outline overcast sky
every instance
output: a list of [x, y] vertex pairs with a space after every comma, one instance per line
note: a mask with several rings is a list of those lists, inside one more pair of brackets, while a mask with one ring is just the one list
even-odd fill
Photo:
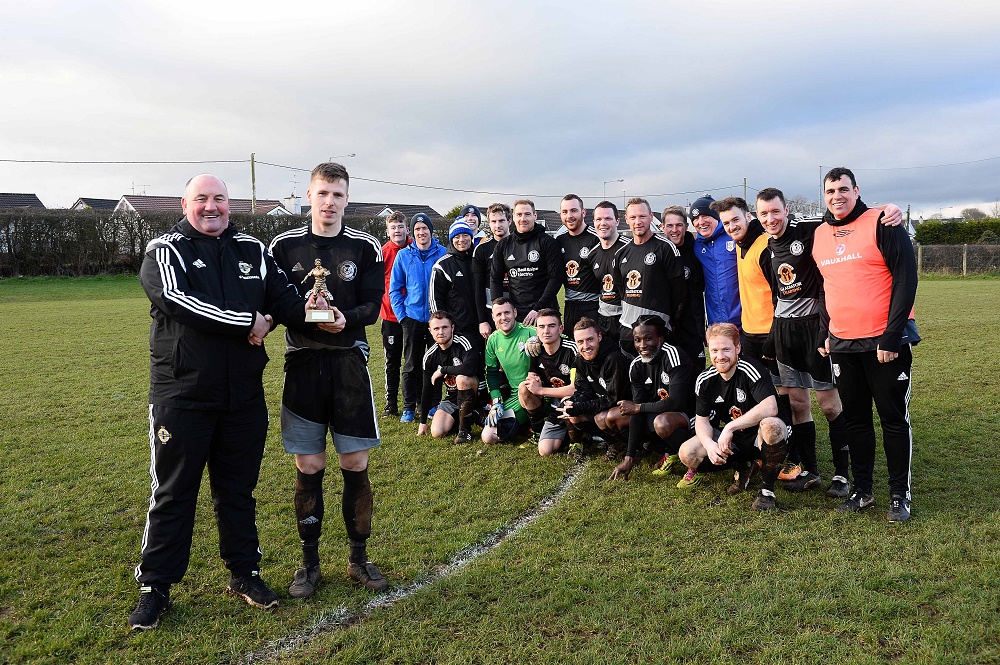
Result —
[[[0, 160], [146, 161], [247, 160], [236, 164], [172, 165], [0, 164], [0, 192], [35, 192], [48, 207], [70, 206], [79, 196], [115, 198], [130, 192], [179, 196], [187, 177], [204, 170], [227, 180], [232, 197], [250, 197], [250, 152], [259, 161], [305, 169], [336, 155], [352, 173], [351, 200], [361, 202], [426, 203], [443, 212], [455, 204], [532, 197], [540, 208], [556, 208], [563, 193], [576, 192], [592, 207], [602, 197], [647, 196], [655, 208], [687, 203], [708, 190], [718, 198], [769, 186], [816, 199], [821, 169], [845, 165], [855, 170], [865, 201], [911, 205], [914, 217], [976, 205], [988, 209], [1000, 194], [1000, 4], [981, 1], [834, 2], [766, 1], [471, 2], [382, 0], [267, 3], [266, 10], [244, 2], [115, 0], [66, 2], [36, 0], [0, 9], [5, 34], [0, 43]], [[257, 198], [280, 198], [307, 189], [308, 173], [257, 164]], [[433, 187], [501, 193], [444, 192]], [[380, 185], [377, 180], [426, 186]], [[913, 168], [976, 161], [939, 168]]]

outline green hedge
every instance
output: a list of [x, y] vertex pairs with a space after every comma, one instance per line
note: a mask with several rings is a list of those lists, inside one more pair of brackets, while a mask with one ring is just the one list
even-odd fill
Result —
[[[76, 276], [138, 272], [148, 241], [168, 230], [181, 219], [181, 214], [169, 213], [112, 215], [109, 211], [82, 211], [27, 209], [0, 210], [0, 277], [25, 276]], [[300, 216], [270, 216], [232, 213], [231, 220], [239, 229], [267, 243], [279, 233], [305, 224], [307, 220]], [[348, 218], [345, 223], [380, 237], [384, 236], [384, 223], [382, 219]]]
[[941, 221], [933, 220], [924, 222], [917, 227], [914, 239], [919, 243], [925, 245], [937, 245], [974, 244], [979, 242], [985, 232], [990, 231], [994, 234], [1000, 235], [1000, 219], [994, 218], [965, 221]]

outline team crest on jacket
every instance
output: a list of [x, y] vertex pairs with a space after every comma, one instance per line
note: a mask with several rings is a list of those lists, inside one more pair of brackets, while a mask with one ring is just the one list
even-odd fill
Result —
[[531, 262], [536, 262], [539, 260], [540, 256], [539, 252], [536, 250], [531, 250], [528, 254], [528, 260]]
[[735, 248], [735, 242], [731, 240], [726, 242], [726, 251], [731, 252], [733, 252]]
[[240, 261], [238, 265], [240, 272], [244, 275], [248, 275], [252, 269], [252, 267], [248, 262]]
[[606, 274], [603, 278], [602, 283], [602, 287], [604, 292], [611, 293], [614, 289], [614, 277], [610, 274]]
[[172, 437], [172, 435], [165, 427], [161, 425], [157, 432], [156, 436], [162, 444], [166, 444]]
[[570, 373], [570, 369], [567, 364], [562, 364], [558, 367], [561, 374], [567, 375]]
[[798, 256], [802, 254], [804, 250], [804, 246], [802, 242], [798, 240], [796, 240], [791, 243], [790, 247], [790, 251], [792, 255]]
[[344, 281], [351, 281], [357, 276], [357, 267], [353, 262], [348, 260], [339, 264], [337, 270], [338, 276]]
[[660, 379], [662, 384], [668, 384], [669, 382], [669, 375], [665, 372], [661, 372]]
[[745, 392], [741, 389], [737, 388], [736, 394], [738, 402], [742, 403], [746, 401], [746, 396]]
[[579, 255], [580, 258], [583, 259], [587, 258], [589, 255], [589, 248], [585, 247], [580, 250]]
[[626, 284], [629, 289], [635, 289], [639, 287], [641, 280], [641, 275], [639, 271], [633, 270], [628, 273], [626, 277]]
[[579, 265], [576, 261], [570, 260], [566, 265], [566, 270], [567, 276], [572, 278], [577, 276], [579, 272]]
[[650, 266], [654, 264], [656, 260], [656, 256], [654, 252], [650, 252], [645, 255], [644, 260], [645, 264]]

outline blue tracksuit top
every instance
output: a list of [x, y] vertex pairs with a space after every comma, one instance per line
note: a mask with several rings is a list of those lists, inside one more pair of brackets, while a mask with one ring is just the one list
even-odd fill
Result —
[[705, 310], [708, 324], [727, 322], [734, 324], [741, 329], [741, 309], [737, 271], [736, 244], [725, 232], [721, 221], [712, 236], [706, 239], [699, 234], [695, 234], [695, 254], [703, 265], [705, 285]]
[[425, 250], [418, 249], [415, 242], [398, 252], [391, 272], [389, 297], [393, 312], [400, 322], [406, 317], [423, 322], [429, 321], [430, 316], [428, 290], [433, 266], [438, 259], [445, 255], [446, 249], [436, 238], [432, 238], [431, 246]]

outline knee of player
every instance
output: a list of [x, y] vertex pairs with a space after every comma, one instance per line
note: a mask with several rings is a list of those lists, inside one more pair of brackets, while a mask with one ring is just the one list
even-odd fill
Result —
[[305, 474], [314, 474], [326, 468], [326, 453], [320, 453], [318, 454], [297, 454], [295, 457], [295, 463], [298, 470]]
[[808, 389], [789, 389], [788, 396], [792, 412], [799, 420], [811, 414], [811, 404]]
[[463, 375], [458, 375], [456, 378], [456, 387], [460, 390], [477, 390], [479, 382], [477, 378]]
[[784, 422], [778, 418], [773, 417], [769, 417], [762, 420], [759, 425], [761, 436], [765, 443], [772, 444], [782, 441], [786, 438], [786, 426]]
[[603, 430], [608, 428], [609, 424], [607, 420], [608, 411], [604, 411], [598, 413], [593, 416], [593, 421], [597, 427]]
[[686, 428], [688, 425], [688, 418], [683, 414], [676, 412], [666, 412], [657, 415], [653, 423], [656, 435], [662, 438], [667, 437], [680, 428]]
[[484, 443], [490, 445], [498, 443], [499, 439], [497, 435], [496, 429], [491, 427], [487, 427], [482, 430], [481, 434], [481, 438]]
[[683, 464], [689, 468], [696, 468], [704, 458], [705, 454], [705, 450], [698, 438], [692, 437], [683, 443], [680, 447], [678, 453], [679, 458]]

